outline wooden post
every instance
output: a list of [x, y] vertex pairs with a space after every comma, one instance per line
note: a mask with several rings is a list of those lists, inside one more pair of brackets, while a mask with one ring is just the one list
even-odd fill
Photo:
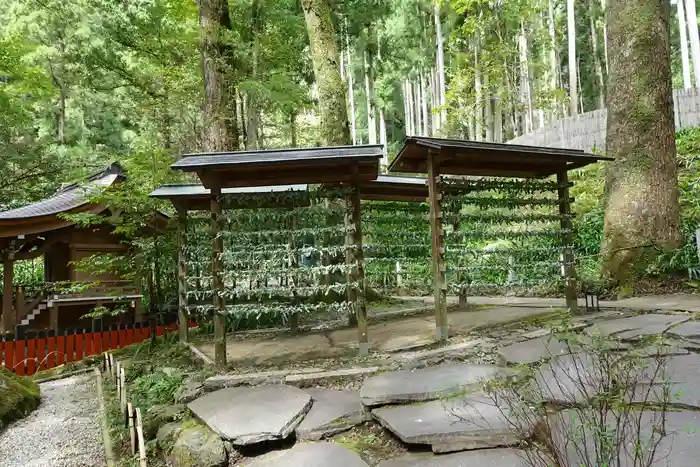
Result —
[[222, 264], [221, 255], [223, 252], [223, 240], [220, 235], [221, 231], [221, 205], [219, 201], [221, 194], [221, 189], [211, 189], [211, 230], [212, 252], [212, 284], [214, 312], [215, 344], [215, 363], [218, 365], [225, 365], [227, 361], [226, 352], [226, 329], [225, 306], [223, 296], [223, 291]]
[[350, 215], [352, 224], [349, 230], [354, 248], [353, 254], [355, 266], [354, 278], [357, 283], [357, 287], [355, 293], [355, 306], [358, 332], [359, 356], [365, 356], [369, 354], [368, 327], [365, 294], [365, 278], [363, 252], [363, 241], [361, 221], [361, 200], [359, 187], [359, 183], [354, 183], [353, 191], [349, 198]]
[[58, 306], [59, 305], [54, 302], [49, 302], [50, 312], [50, 327], [53, 331], [57, 332], [58, 330]]
[[[345, 200], [346, 206], [345, 224], [346, 232], [345, 244], [346, 248], [345, 260], [348, 271], [346, 274], [346, 280], [348, 284], [355, 280], [355, 256], [354, 252], [355, 244], [355, 239], [353, 223], [353, 203], [352, 196], [348, 195]], [[356, 306], [350, 312], [348, 318], [348, 325], [352, 328], [357, 327], [358, 323], [358, 311]], [[347, 289], [347, 302], [356, 305], [357, 300], [357, 291], [353, 286]]]
[[444, 252], [444, 233], [442, 227], [441, 190], [439, 161], [436, 153], [430, 152], [427, 159], [428, 179], [430, 212], [432, 259], [436, 330], [435, 336], [437, 341], [445, 341], [448, 337], [448, 326], [446, 306], [446, 286]]
[[187, 275], [185, 250], [186, 246], [187, 214], [187, 209], [178, 208], [177, 213], [177, 237], [178, 259], [178, 316], [179, 338], [182, 343], [187, 342], [188, 338], [189, 315], [188, 308], [186, 290], [186, 275]]
[[563, 216], [560, 222], [563, 232], [563, 262], [565, 279], [566, 283], [565, 288], [566, 304], [572, 314], [578, 311], [576, 277], [573, 250], [573, 229], [570, 206], [569, 183], [567, 170], [564, 170], [557, 174], [558, 193], [559, 203], [559, 213]]
[[135, 323], [142, 323], [143, 321], [143, 314], [142, 299], [137, 297], [134, 301], [134, 319]]
[[15, 314], [13, 304], [13, 276], [14, 270], [13, 251], [10, 251], [3, 264], [3, 277], [4, 281], [3, 288], [3, 301], [2, 299], [3, 321], [4, 331], [8, 332], [14, 330], [16, 324], [15, 319]]
[[22, 319], [24, 315], [25, 301], [24, 289], [22, 285], [18, 285], [16, 289], [15, 302], [16, 315], [15, 322], [20, 325]]

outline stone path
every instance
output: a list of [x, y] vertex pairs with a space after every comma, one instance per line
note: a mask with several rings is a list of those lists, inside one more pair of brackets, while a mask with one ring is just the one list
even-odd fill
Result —
[[[279, 336], [272, 338], [263, 337], [238, 340], [232, 335], [227, 341], [227, 353], [230, 363], [263, 364], [281, 363], [322, 358], [331, 358], [357, 354], [357, 329], [340, 329], [323, 333], [311, 333], [294, 336]], [[371, 349], [381, 352], [390, 352], [413, 346], [424, 346], [434, 343], [435, 322], [433, 315], [423, 315], [370, 324], [368, 334]], [[448, 315], [452, 334], [463, 334], [478, 327], [498, 325], [552, 312], [550, 308], [522, 307], [497, 307], [483, 310], [452, 312]], [[214, 356], [214, 343], [205, 343], [197, 347], [213, 360]]]
[[100, 412], [94, 374], [90, 373], [40, 384], [41, 404], [37, 409], [25, 418], [12, 424], [0, 433], [0, 466], [5, 467], [96, 467], [105, 465], [105, 459], [100, 418]]
[[[547, 401], [552, 408], [576, 403], [585, 405], [604, 385], [600, 357], [587, 353], [586, 348], [599, 334], [612, 340], [605, 354], [606, 363], [640, 361], [622, 366], [630, 374], [618, 373], [615, 379], [635, 381], [626, 396], [631, 403], [671, 403], [676, 412], [669, 414], [669, 433], [658, 446], [663, 458], [658, 455], [651, 467], [686, 467], [700, 457], [700, 434], [694, 426], [700, 426], [700, 323], [689, 313], [674, 313], [677, 306], [694, 307], [695, 297], [663, 298], [667, 311], [630, 316], [611, 312], [577, 320], [575, 327], [583, 347], [566, 345], [547, 329], [523, 325], [522, 330], [496, 328], [469, 335], [472, 340], [455, 340], [449, 345], [428, 350], [387, 353], [388, 366], [367, 368], [279, 370], [256, 374], [218, 376], [205, 383], [205, 390], [215, 390], [189, 404], [194, 413], [219, 433], [237, 445], [284, 439], [294, 433], [298, 441], [292, 449], [274, 451], [241, 464], [256, 467], [329, 465], [321, 460], [333, 458], [333, 466], [363, 467], [369, 465], [351, 451], [328, 440], [334, 434], [366, 422], [379, 424], [405, 445], [434, 451], [407, 454], [379, 462], [378, 467], [527, 467], [549, 465], [532, 462], [549, 454], [515, 449], [523, 439], [531, 437], [533, 427], [548, 421], [554, 430], [554, 439], [570, 466], [583, 461], [565, 444], [576, 412], [559, 411], [553, 417], [539, 411], [529, 398]], [[319, 336], [326, 339], [326, 348], [350, 350], [355, 340], [354, 330], [342, 330], [326, 334], [274, 339], [266, 344], [259, 341], [230, 341], [238, 349], [247, 348], [266, 363], [275, 358], [270, 352], [287, 349], [299, 359]], [[480, 325], [506, 323], [552, 311], [543, 299], [529, 299], [524, 307], [496, 307], [467, 312], [454, 312], [449, 315], [452, 329], [465, 333]], [[433, 326], [432, 317], [414, 317], [374, 325], [374, 348], [385, 351], [417, 345], [431, 338]], [[483, 382], [506, 376], [517, 376], [520, 370], [505, 364], [534, 364], [534, 378], [520, 382], [517, 390], [502, 388], [491, 394], [483, 393]], [[490, 349], [498, 357], [495, 364], [452, 362], [448, 358]], [[644, 348], [637, 339], [654, 335], [665, 335], [669, 342]], [[332, 381], [339, 387], [345, 373], [347, 383], [354, 391], [312, 387]], [[643, 433], [650, 434], [655, 412], [643, 412]], [[294, 349], [290, 341], [310, 338]], [[218, 389], [229, 385], [265, 384]], [[646, 303], [647, 310], [657, 310], [657, 306]]]

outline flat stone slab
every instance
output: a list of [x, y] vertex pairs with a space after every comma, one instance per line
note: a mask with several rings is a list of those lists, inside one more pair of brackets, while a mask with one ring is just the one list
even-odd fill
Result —
[[338, 444], [322, 442], [314, 443], [297, 443], [290, 449], [279, 451], [274, 451], [256, 458], [242, 462], [240, 466], [247, 467], [326, 467], [330, 466], [337, 467], [370, 467], [360, 457], [359, 455]]
[[447, 364], [412, 371], [408, 370], [396, 371], [383, 373], [369, 378], [363, 384], [360, 394], [362, 402], [367, 406], [375, 406], [388, 404], [434, 400], [443, 397], [452, 395], [456, 392], [464, 390], [481, 382], [507, 373], [508, 370], [494, 365], [480, 364]]
[[549, 359], [556, 356], [566, 354], [572, 350], [568, 344], [559, 340], [556, 336], [550, 334], [514, 344], [502, 348], [499, 352], [501, 359], [508, 363], [515, 364], [530, 364]]
[[641, 297], [635, 297], [618, 301], [608, 302], [611, 306], [619, 308], [626, 308], [642, 310], [650, 310], [683, 311], [700, 312], [700, 296], [693, 294], [684, 294], [672, 294], [655, 296]]
[[632, 340], [647, 336], [661, 334], [667, 331], [673, 326], [683, 323], [689, 320], [691, 316], [677, 315], [657, 314], [651, 313], [623, 318], [596, 322], [589, 329], [590, 334], [599, 334], [605, 336], [613, 336], [616, 338], [624, 340]]
[[294, 431], [310, 408], [312, 404], [311, 396], [302, 390], [294, 387], [283, 385], [263, 385], [265, 386], [225, 388], [205, 395], [188, 404], [188, 408], [200, 419], [223, 438], [229, 440], [235, 445], [247, 445], [267, 441], [287, 438]]
[[695, 344], [700, 344], [700, 321], [686, 321], [668, 330], [666, 334], [680, 338]]
[[432, 401], [420, 404], [386, 407], [372, 410], [372, 416], [382, 425], [406, 443], [413, 444], [429, 444], [434, 452], [439, 453], [507, 446], [512, 446], [520, 440], [519, 430], [515, 430], [507, 418], [504, 410], [496, 406], [491, 398], [481, 394], [452, 399]]
[[406, 361], [412, 361], [436, 357], [442, 356], [459, 355], [463, 354], [464, 352], [478, 347], [492, 340], [480, 339], [475, 339], [477, 340], [454, 344], [429, 350], [406, 352], [397, 353], [393, 358]]
[[312, 388], [304, 390], [312, 397], [313, 404], [306, 416], [296, 430], [297, 440], [307, 440], [316, 441], [326, 437], [349, 429], [368, 420], [370, 416], [364, 407], [357, 392], [336, 390], [320, 388]]
[[327, 371], [313, 372], [294, 374], [290, 374], [284, 378], [285, 383], [301, 387], [308, 387], [325, 381], [342, 380], [360, 380], [383, 369], [382, 367], [366, 367], [364, 368], [349, 368]]
[[437, 455], [426, 453], [414, 453], [405, 455], [394, 459], [381, 461], [376, 467], [528, 467], [531, 465], [526, 462], [527, 458], [525, 452], [520, 450], [507, 448], [495, 449], [457, 452], [451, 454]]
[[[655, 467], [682, 467], [698, 465], [700, 454], [700, 446], [698, 442], [700, 422], [700, 413], [688, 411], [678, 412], [644, 412], [640, 418], [639, 431], [635, 416], [628, 421], [624, 421], [616, 428], [616, 417], [612, 413], [606, 416], [604, 424], [611, 434], [616, 429], [614, 445], [620, 447], [619, 451], [612, 454], [613, 459], [600, 459], [593, 441], [596, 431], [603, 427], [596, 420], [599, 414], [585, 415], [578, 411], [564, 411], [552, 416], [549, 424], [552, 430], [555, 450], [563, 456], [562, 465], [572, 466], [587, 465], [613, 465], [626, 466], [641, 465]], [[664, 428], [666, 433], [655, 446], [651, 440], [654, 427], [660, 427], [664, 418]], [[635, 460], [633, 447], [638, 439], [644, 448]]]
[[280, 370], [240, 374], [218, 375], [208, 378], [204, 382], [204, 388], [205, 392], [209, 392], [229, 387], [235, 387], [247, 385], [275, 384], [279, 384], [283, 383], [286, 377], [292, 374], [308, 374], [322, 372], [323, 368], [306, 368], [308, 369]]

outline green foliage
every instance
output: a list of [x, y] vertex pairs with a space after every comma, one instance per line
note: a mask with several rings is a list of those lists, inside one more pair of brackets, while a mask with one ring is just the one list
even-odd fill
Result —
[[40, 399], [40, 394], [38, 385], [30, 378], [17, 376], [1, 365], [0, 366], [0, 432], [10, 423], [25, 416], [39, 405]]

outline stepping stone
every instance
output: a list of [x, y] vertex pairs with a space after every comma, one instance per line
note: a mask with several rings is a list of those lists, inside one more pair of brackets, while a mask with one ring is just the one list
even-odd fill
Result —
[[505, 362], [513, 364], [530, 364], [549, 359], [555, 356], [569, 353], [571, 349], [567, 343], [559, 340], [557, 337], [550, 334], [533, 339], [509, 345], [503, 348], [499, 351], [499, 355]]
[[[598, 458], [593, 440], [597, 438], [596, 432], [602, 428], [599, 423], [592, 421], [599, 416], [597, 411], [590, 416], [580, 411], [567, 410], [552, 416], [549, 423], [553, 433], [552, 437], [556, 452], [563, 457], [561, 464], [547, 464], [572, 466], [587, 465], [615, 465], [624, 466], [641, 465], [655, 467], [684, 467], [697, 465], [700, 454], [700, 445], [698, 441], [700, 422], [700, 413], [687, 411], [683, 412], [666, 412], [664, 426], [666, 433], [656, 445], [652, 440], [653, 426], [659, 427], [664, 417], [661, 412], [644, 412], [640, 418], [641, 437], [638, 436], [637, 415], [622, 421], [611, 443], [621, 447], [612, 454], [613, 459], [604, 459]], [[609, 427], [610, 434], [616, 425], [616, 416], [608, 413], [605, 424]], [[637, 440], [641, 441], [643, 447], [641, 457], [634, 459], [634, 445]], [[654, 447], [656, 447], [653, 459], [649, 459]]]
[[601, 386], [601, 380], [598, 374], [600, 362], [597, 357], [582, 352], [559, 356], [551, 359], [549, 363], [536, 370], [532, 387], [523, 390], [521, 394], [528, 399], [544, 400], [550, 402], [568, 404], [584, 402], [594, 395]]
[[532, 464], [527, 463], [527, 455], [524, 451], [513, 449], [504, 448], [502, 449], [492, 449], [460, 452], [456, 453], [441, 455], [437, 455], [426, 453], [422, 453], [408, 454], [394, 459], [381, 461], [376, 467], [528, 467]]
[[483, 345], [489, 343], [490, 339], [477, 339], [471, 341], [449, 345], [435, 349], [410, 352], [404, 352], [396, 354], [394, 358], [401, 360], [411, 361], [443, 356], [464, 355], [468, 351]]
[[269, 385], [265, 386], [225, 388], [205, 395], [188, 404], [188, 408], [200, 419], [223, 438], [229, 440], [235, 445], [247, 445], [267, 441], [287, 438], [294, 431], [310, 408], [312, 403], [311, 396], [300, 389], [284, 385]]
[[493, 399], [482, 394], [403, 406], [396, 406], [374, 409], [371, 415], [382, 425], [406, 443], [413, 444], [430, 444], [433, 452], [439, 453], [507, 446], [512, 446], [521, 439], [517, 432], [524, 433], [529, 431], [516, 430], [508, 420], [503, 410], [495, 405]]
[[667, 332], [668, 335], [675, 336], [690, 342], [695, 345], [690, 347], [695, 349], [700, 343], [700, 321], [687, 321], [671, 328]]
[[256, 458], [241, 463], [241, 467], [327, 467], [332, 465], [334, 467], [370, 467], [360, 457], [359, 455], [338, 444], [322, 442], [314, 443], [299, 443], [290, 449], [279, 451], [274, 451]]
[[305, 392], [312, 397], [313, 404], [306, 416], [296, 430], [297, 440], [307, 440], [316, 441], [334, 434], [342, 432], [366, 421], [370, 418], [363, 405], [357, 392], [334, 390], [321, 388], [305, 389]]
[[693, 354], [682, 356], [677, 356], [661, 359], [649, 359], [639, 387], [634, 394], [633, 401], [639, 403], [646, 402], [657, 403], [667, 403], [685, 407], [700, 408], [700, 355]]
[[510, 373], [509, 370], [494, 365], [480, 364], [449, 364], [425, 368], [413, 371], [407, 370], [382, 373], [367, 379], [362, 386], [360, 395], [363, 403], [367, 406], [375, 406], [396, 403], [427, 401], [453, 395], [457, 392], [465, 390], [472, 386], [476, 386], [483, 381]]
[[683, 323], [689, 320], [690, 316], [679, 315], [653, 314], [653, 313], [612, 320], [600, 321], [595, 323], [589, 328], [588, 332], [592, 334], [599, 334], [605, 336], [613, 336], [616, 338], [624, 340], [632, 340], [647, 336], [661, 334], [667, 331], [673, 326]]

